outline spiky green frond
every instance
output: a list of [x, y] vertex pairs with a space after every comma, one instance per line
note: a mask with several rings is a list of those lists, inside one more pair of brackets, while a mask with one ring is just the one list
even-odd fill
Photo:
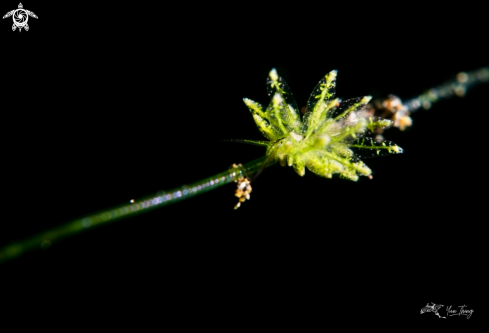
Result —
[[358, 111], [364, 108], [366, 104], [370, 101], [372, 97], [370, 96], [365, 96], [363, 97], [359, 97], [346, 100], [341, 103], [338, 109], [338, 111], [331, 115], [331, 116], [335, 122], [336, 121], [345, 117], [348, 116], [351, 112]]
[[369, 117], [368, 118], [367, 129], [372, 132], [374, 132], [377, 130], [382, 130], [391, 127], [393, 123], [393, 121], [375, 116], [371, 116]]
[[292, 93], [286, 82], [278, 74], [274, 68], [269, 74], [267, 81], [267, 91], [272, 100], [266, 110], [258, 103], [248, 99], [243, 100], [252, 113], [256, 124], [264, 136], [270, 140], [276, 140], [291, 132], [302, 133], [303, 127], [298, 108]]
[[221, 141], [229, 142], [242, 143], [246, 144], [259, 146], [263, 146], [267, 147], [271, 145], [271, 141], [254, 140], [242, 139], [225, 139]]
[[272, 124], [268, 117], [268, 116], [264, 110], [262, 105], [249, 99], [245, 98], [244, 101], [247, 106], [252, 114], [256, 124], [261, 133], [269, 140], [276, 140], [283, 136], [286, 133], [279, 127], [275, 125], [277, 124]]
[[273, 98], [278, 94], [283, 102], [284, 108], [280, 110], [283, 120], [284, 125], [288, 131], [293, 131], [299, 134], [302, 130], [302, 123], [300, 117], [300, 113], [298, 108], [294, 97], [287, 83], [283, 78], [279, 77], [275, 69], [272, 69], [269, 74], [267, 81], [267, 92], [273, 103]]
[[334, 99], [336, 91], [336, 81], [337, 71], [333, 70], [323, 77], [314, 89], [309, 98], [307, 104], [307, 111], [304, 116], [304, 128], [306, 137], [308, 137], [323, 124], [326, 119], [327, 121], [327, 114], [339, 105], [340, 99]]
[[353, 150], [358, 157], [365, 158], [381, 156], [392, 154], [398, 154], [403, 152], [403, 149], [394, 143], [390, 141], [386, 140], [377, 141], [372, 138], [365, 137], [349, 145]]

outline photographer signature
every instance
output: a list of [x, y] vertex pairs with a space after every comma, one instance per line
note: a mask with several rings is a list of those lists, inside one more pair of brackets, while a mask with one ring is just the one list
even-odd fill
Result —
[[457, 314], [457, 310], [451, 310], [451, 306], [452, 308], [451, 304], [447, 309], [447, 312], [448, 316], [453, 316], [458, 315], [458, 316], [462, 315], [466, 315], [467, 317], [467, 319], [469, 319], [474, 311], [473, 309], [469, 310], [463, 309], [467, 306], [465, 305], [459, 306], [459, 311]]
[[[472, 315], [474, 311], [473, 309], [469, 310], [465, 309], [466, 305], [458, 306], [461, 309], [457, 310], [452, 310], [452, 305], [451, 305], [447, 307], [447, 315], [450, 316], [454, 316], [458, 315], [459, 316], [466, 315], [468, 320]], [[425, 313], [426, 312], [431, 312], [438, 316], [439, 318], [443, 318], [445, 319], [447, 318], [442, 316], [437, 312], [445, 305], [436, 305], [435, 303], [431, 303], [431, 305], [428, 303], [426, 306], [421, 309], [421, 314]]]

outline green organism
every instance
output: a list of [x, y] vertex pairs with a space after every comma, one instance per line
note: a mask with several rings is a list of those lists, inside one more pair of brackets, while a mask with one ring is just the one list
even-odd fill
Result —
[[305, 114], [302, 119], [294, 98], [286, 82], [272, 69], [267, 80], [267, 88], [271, 101], [266, 109], [258, 103], [245, 98], [244, 102], [248, 106], [259, 129], [269, 141], [245, 140], [238, 140], [244, 143], [253, 144], [267, 147], [266, 156], [271, 160], [278, 161], [282, 166], [289, 165], [302, 177], [305, 173], [305, 168], [322, 177], [330, 178], [337, 173], [340, 177], [355, 181], [361, 176], [370, 176], [371, 170], [360, 158], [379, 156], [391, 153], [401, 153], [402, 149], [392, 142], [385, 140], [378, 140], [365, 136], [392, 125], [392, 121], [371, 115], [364, 107], [371, 100], [370, 96], [354, 98], [343, 101], [335, 97], [337, 71], [333, 70], [321, 79], [309, 97]]

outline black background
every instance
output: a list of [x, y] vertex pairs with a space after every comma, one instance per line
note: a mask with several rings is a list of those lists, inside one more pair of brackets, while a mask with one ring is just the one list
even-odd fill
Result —
[[[11, 32], [11, 19], [1, 20], [2, 64], [2, 215], [0, 225], [0, 246], [18, 240], [98, 210], [195, 181], [227, 169], [233, 163], [245, 163], [264, 155], [264, 148], [220, 142], [229, 138], [262, 139], [242, 98], [247, 97], [267, 105], [265, 81], [269, 69], [276, 68], [289, 84], [301, 108], [319, 79], [333, 68], [338, 70], [337, 96], [347, 98], [368, 95], [383, 97], [391, 92], [406, 100], [462, 72], [488, 65], [485, 30], [476, 9], [466, 8], [430, 12], [424, 8], [328, 8], [291, 6], [215, 5], [158, 6], [149, 2], [127, 5], [114, 3], [53, 6], [24, 1], [24, 8], [33, 11], [40, 19], [29, 18], [30, 31]], [[322, 179], [307, 171], [303, 179], [290, 168], [276, 165], [266, 169], [253, 186], [252, 198], [236, 211], [233, 184], [185, 201], [54, 243], [50, 249], [34, 251], [0, 267], [7, 286], [22, 282], [29, 293], [47, 293], [50, 298], [137, 300], [134, 304], [152, 304], [152, 310], [187, 320], [201, 315], [216, 326], [224, 316], [239, 325], [262, 318], [284, 322], [273, 314], [305, 312], [323, 322], [360, 316], [374, 320], [397, 317], [419, 320], [419, 310], [429, 302], [456, 306], [464, 304], [476, 311], [470, 322], [484, 311], [474, 305], [482, 288], [485, 242], [483, 227], [486, 221], [486, 172], [487, 84], [470, 91], [466, 97], [440, 102], [431, 109], [413, 114], [414, 126], [403, 133], [393, 128], [384, 135], [405, 149], [402, 155], [366, 160], [373, 171], [374, 180]], [[3, 13], [15, 8], [17, 4], [2, 4]]]

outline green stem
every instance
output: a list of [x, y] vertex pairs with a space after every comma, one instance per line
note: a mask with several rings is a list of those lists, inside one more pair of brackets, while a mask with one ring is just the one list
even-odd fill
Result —
[[[248, 177], [262, 168], [267, 157], [265, 156], [246, 164], [239, 168], [233, 168], [197, 182], [167, 191], [160, 191], [155, 195], [139, 199], [129, 204], [123, 204], [82, 217], [34, 236], [17, 242], [13, 242], [6, 246], [0, 249], [0, 264], [9, 260], [14, 259], [31, 250], [42, 248], [43, 249], [50, 247], [51, 243], [93, 228], [97, 226], [103, 225], [145, 212], [193, 197], [234, 181], [241, 176]], [[273, 162], [264, 167], [274, 164]]]

